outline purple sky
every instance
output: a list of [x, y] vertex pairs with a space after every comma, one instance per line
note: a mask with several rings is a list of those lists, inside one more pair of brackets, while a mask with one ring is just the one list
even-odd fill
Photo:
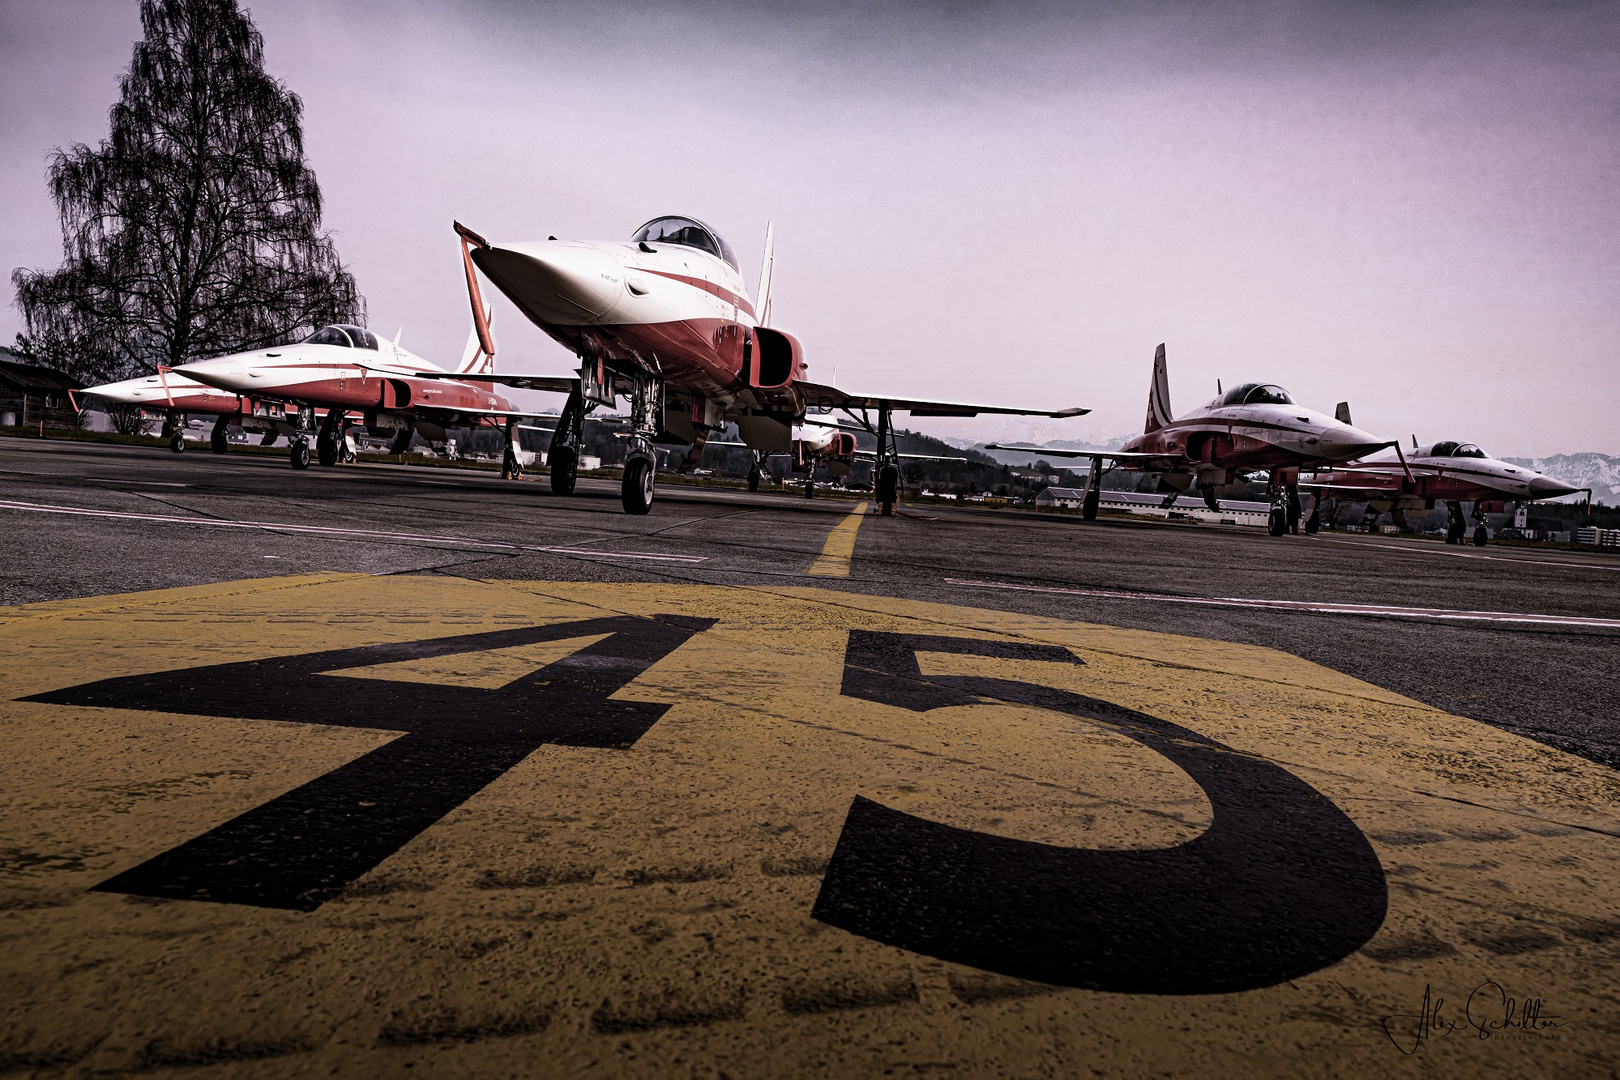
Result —
[[[325, 3], [285, 0], [253, 6], [271, 71], [305, 99], [307, 148], [326, 195], [327, 220], [369, 303], [371, 327], [442, 363], [458, 357], [469, 325], [452, 217], [494, 239], [619, 238], [658, 213], [691, 213], [725, 233], [754, 279], [767, 219], [777, 224], [776, 323], [806, 343], [813, 378], [866, 389], [990, 402], [1092, 407], [1092, 416], [1030, 429], [986, 421], [926, 421], [933, 432], [1008, 437], [1106, 437], [1140, 430], [1153, 347], [1167, 341], [1173, 406], [1179, 413], [1213, 395], [1216, 381], [1273, 380], [1322, 411], [1349, 398], [1357, 424], [1392, 437], [1472, 439], [1498, 455], [1620, 449], [1620, 6], [1571, 4], [871, 5], [766, 8], [748, 4]], [[134, 2], [0, 2], [0, 267], [56, 265], [61, 236], [42, 178], [50, 147], [100, 139], [139, 24]], [[501, 300], [496, 325], [503, 368], [560, 372], [570, 359]], [[0, 342], [20, 329], [7, 281]]]

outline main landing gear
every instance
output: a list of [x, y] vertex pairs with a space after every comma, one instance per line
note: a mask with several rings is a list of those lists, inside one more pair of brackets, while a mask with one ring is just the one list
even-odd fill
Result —
[[508, 418], [506, 426], [507, 440], [503, 458], [501, 474], [502, 479], [522, 479], [522, 464], [518, 456], [518, 439], [516, 418]]
[[762, 479], [762, 475], [757, 460], [755, 465], [751, 468], [747, 478], [747, 490], [751, 492], [758, 492]]
[[878, 426], [876, 434], [877, 441], [874, 468], [874, 493], [879, 504], [881, 516], [893, 516], [897, 506], [900, 483], [899, 458], [898, 447], [892, 424], [892, 407], [888, 401], [880, 401], [878, 405]]
[[183, 453], [185, 449], [184, 433], [185, 416], [172, 413], [167, 413], [165, 419], [162, 434], [169, 439], [169, 449], [174, 453]]
[[216, 420], [210, 436], [210, 450], [216, 454], [224, 454], [228, 452], [229, 445], [228, 440], [229, 417], [222, 413]]
[[1460, 501], [1448, 501], [1446, 505], [1448, 509], [1448, 522], [1445, 542], [1449, 545], [1462, 545], [1467, 529], [1465, 517]]
[[547, 462], [550, 472], [550, 483], [553, 494], [564, 496], [572, 495], [576, 486], [579, 449], [583, 440], [583, 418], [594, 404], [587, 405], [584, 399], [582, 381], [575, 379], [551, 440], [547, 455]]
[[1487, 528], [1485, 521], [1485, 515], [1481, 507], [1481, 502], [1475, 501], [1473, 509], [1473, 519], [1476, 523], [1472, 539], [1475, 546], [1482, 547], [1486, 546], [1489, 540]]
[[1286, 483], [1284, 469], [1273, 469], [1270, 484], [1272, 501], [1268, 517], [1268, 533], [1275, 538], [1289, 533], [1298, 534], [1301, 516], [1301, 503], [1297, 483]]
[[1096, 520], [1100, 503], [1100, 485], [1102, 470], [1100, 458], [1092, 458], [1084, 492], [1082, 500], [1082, 519], [1088, 521]]
[[1321, 495], [1312, 495], [1311, 511], [1304, 521], [1304, 530], [1307, 535], [1315, 535], [1321, 528], [1321, 508], [1323, 500]]
[[804, 495], [806, 499], [813, 499], [815, 490], [813, 473], [807, 476], [804, 485]]
[[317, 437], [317, 458], [322, 466], [335, 466], [339, 460], [341, 448], [342, 426], [345, 416], [342, 410], [332, 409], [328, 412]]

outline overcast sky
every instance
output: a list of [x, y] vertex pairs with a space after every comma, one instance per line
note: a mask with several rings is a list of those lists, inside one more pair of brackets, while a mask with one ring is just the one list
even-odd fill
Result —
[[[371, 327], [444, 364], [459, 356], [469, 323], [452, 218], [498, 241], [557, 236], [616, 240], [660, 213], [696, 215], [728, 237], [754, 281], [767, 220], [777, 224], [775, 322], [805, 342], [813, 377], [849, 387], [997, 403], [1092, 407], [1092, 416], [1018, 431], [991, 421], [926, 421], [926, 430], [999, 436], [1103, 437], [1140, 431], [1154, 345], [1166, 341], [1175, 412], [1211, 398], [1217, 381], [1274, 380], [1318, 410], [1348, 398], [1357, 424], [1388, 436], [1474, 439], [1499, 455], [1620, 450], [1620, 4], [970, 4], [481, 3], [279, 0], [252, 5], [271, 72], [304, 98], [307, 150], [326, 197], [326, 221], [368, 301]], [[139, 25], [134, 0], [0, 1], [0, 268], [56, 266], [61, 234], [42, 179], [50, 148], [100, 139]], [[560, 372], [570, 359], [501, 300], [495, 325], [503, 368]], [[0, 342], [21, 328], [6, 281]]]

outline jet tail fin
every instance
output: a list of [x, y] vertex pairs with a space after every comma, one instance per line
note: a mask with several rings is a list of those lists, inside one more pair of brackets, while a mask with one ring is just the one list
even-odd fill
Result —
[[1335, 411], [1335, 419], [1340, 423], [1348, 426], [1352, 426], [1350, 408], [1348, 402], [1341, 402], [1337, 404]]
[[1169, 425], [1173, 418], [1170, 407], [1165, 346], [1162, 342], [1155, 352], [1152, 383], [1151, 382], [1144, 433], [1152, 432]]
[[480, 328], [476, 323], [471, 330], [459, 364], [455, 370], [458, 374], [477, 375], [488, 375], [494, 372], [494, 354], [483, 350], [483, 336], [487, 336], [493, 345], [493, 333], [492, 328], [493, 314], [492, 309], [486, 306], [484, 310], [484, 317], [481, 337]]
[[758, 290], [756, 294], [756, 325], [768, 328], [770, 320], [771, 290], [774, 262], [774, 224], [768, 222]]

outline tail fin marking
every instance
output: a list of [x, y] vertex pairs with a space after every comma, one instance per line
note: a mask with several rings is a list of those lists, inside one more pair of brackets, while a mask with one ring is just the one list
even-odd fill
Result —
[[1147, 414], [1143, 433], [1153, 432], [1169, 425], [1173, 419], [1170, 406], [1165, 346], [1162, 342], [1156, 349], [1154, 361], [1153, 376], [1149, 394]]

